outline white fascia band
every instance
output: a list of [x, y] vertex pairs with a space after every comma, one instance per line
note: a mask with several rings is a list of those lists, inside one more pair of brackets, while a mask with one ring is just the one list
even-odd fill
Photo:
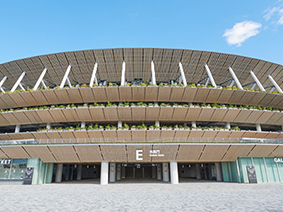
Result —
[[24, 76], [25, 76], [25, 72], [22, 72], [22, 73], [14, 85], [11, 90], [11, 92], [14, 92], [21, 82]]
[[151, 62], [151, 77], [152, 85], [156, 85], [156, 81], [155, 72], [154, 62], [152, 60]]
[[268, 77], [274, 86], [278, 91], [278, 92], [283, 93], [282, 90], [276, 82], [272, 77], [271, 75], [268, 75]]
[[69, 73], [71, 69], [71, 65], [69, 65], [62, 80], [60, 86], [60, 88], [63, 88], [68, 77]]
[[208, 68], [207, 64], [205, 64], [205, 68], [206, 70], [212, 85], [213, 86], [216, 88], [217, 88], [217, 86], [210, 71], [209, 66]]
[[187, 83], [183, 69], [182, 63], [180, 62], [179, 61], [179, 66], [182, 79], [184, 87], [188, 86], [187, 85]]
[[41, 82], [44, 82], [42, 81], [43, 79], [43, 78], [45, 75], [47, 71], [47, 70], [45, 67], [41, 74], [36, 83], [33, 89], [33, 90], [37, 90]]
[[121, 86], [125, 86], [125, 74], [126, 64], [124, 60], [122, 64], [122, 69], [121, 82]]
[[258, 86], [260, 90], [265, 91], [264, 87], [262, 85], [256, 76], [253, 72], [254, 71], [250, 71], [250, 73], [254, 80]]
[[230, 74], [231, 74], [239, 89], [240, 88], [242, 91], [243, 89], [243, 88], [236, 75], [231, 67], [229, 67]]
[[93, 87], [94, 81], [95, 81], [96, 86], [98, 84], [97, 80], [96, 75], [98, 65], [96, 62], [93, 69], [93, 72], [91, 77], [90, 84], [89, 83], [90, 87]]

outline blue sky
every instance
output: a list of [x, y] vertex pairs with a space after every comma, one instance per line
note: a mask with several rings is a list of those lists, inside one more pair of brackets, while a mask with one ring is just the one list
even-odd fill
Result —
[[283, 0], [239, 0], [235, 1], [219, 0], [205, 0], [201, 1], [179, 0], [168, 1], [164, 0], [108, 0], [101, 1], [58, 0], [16, 1], [0, 1], [0, 63], [33, 56], [58, 52], [91, 49], [129, 47], [147, 47], [193, 49], [221, 52], [235, 54], [257, 58], [277, 63], [283, 64]]

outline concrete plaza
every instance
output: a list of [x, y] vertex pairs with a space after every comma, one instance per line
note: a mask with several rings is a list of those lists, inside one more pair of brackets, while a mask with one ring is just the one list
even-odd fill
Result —
[[283, 189], [283, 184], [246, 184], [230, 183], [206, 182], [182, 180], [180, 184], [174, 185], [156, 181], [132, 181], [128, 180], [117, 183], [104, 186], [99, 185], [97, 181], [82, 181], [79, 183], [75, 181], [71, 182], [57, 184], [29, 185], [0, 185], [1, 203], [1, 211], [99, 211], [283, 211], [283, 203], [282, 199]]

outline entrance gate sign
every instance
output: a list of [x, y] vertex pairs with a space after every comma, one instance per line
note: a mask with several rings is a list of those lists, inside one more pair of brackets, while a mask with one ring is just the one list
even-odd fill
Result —
[[249, 183], [257, 183], [257, 179], [256, 175], [255, 168], [254, 166], [246, 166], [248, 175]]
[[[152, 157], [164, 157], [164, 154], [162, 154], [161, 155], [160, 150], [149, 150], [149, 156]], [[143, 160], [143, 150], [136, 150], [136, 160]]]

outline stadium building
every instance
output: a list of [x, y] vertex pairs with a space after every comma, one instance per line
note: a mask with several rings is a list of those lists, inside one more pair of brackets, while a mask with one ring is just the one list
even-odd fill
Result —
[[39, 184], [74, 180], [97, 179], [102, 185], [121, 181], [147, 179], [168, 182], [175, 184], [187, 179], [210, 180], [241, 183], [256, 182], [260, 183], [283, 182], [283, 97], [281, 88], [283, 84], [283, 66], [262, 60], [242, 56], [220, 53], [192, 50], [145, 48], [119, 48], [66, 52], [33, 57], [0, 64], [0, 183], [26, 183]]

